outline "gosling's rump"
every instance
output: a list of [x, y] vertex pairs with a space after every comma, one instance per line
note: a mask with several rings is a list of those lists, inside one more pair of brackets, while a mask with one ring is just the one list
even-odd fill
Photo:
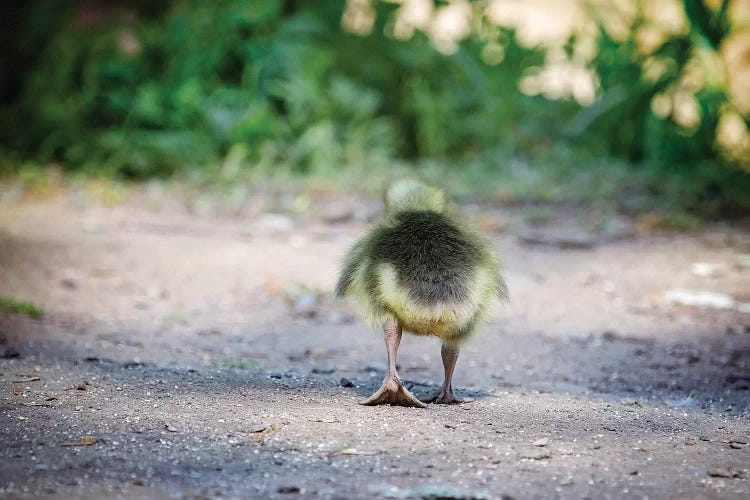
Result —
[[483, 250], [457, 226], [444, 215], [431, 211], [407, 211], [398, 214], [394, 225], [381, 226], [373, 240], [374, 268], [379, 264], [389, 264], [394, 269], [398, 285], [408, 292], [409, 299], [421, 305], [430, 305], [440, 303], [448, 303], [459, 304], [471, 298], [470, 281], [476, 272]]

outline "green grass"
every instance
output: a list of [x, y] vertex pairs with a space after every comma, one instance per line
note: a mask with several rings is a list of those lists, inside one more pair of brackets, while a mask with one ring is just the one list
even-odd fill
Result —
[[10, 297], [0, 296], [0, 309], [14, 314], [23, 315], [36, 319], [40, 319], [45, 315], [42, 309], [32, 303]]
[[258, 369], [262, 367], [262, 365], [259, 361], [251, 359], [242, 359], [238, 358], [236, 359], [226, 359], [218, 360], [213, 363], [215, 367], [222, 368], [251, 369]]

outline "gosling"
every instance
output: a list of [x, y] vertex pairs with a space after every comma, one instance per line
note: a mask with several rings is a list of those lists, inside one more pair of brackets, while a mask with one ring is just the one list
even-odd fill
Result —
[[[442, 191], [415, 180], [407, 179], [392, 183], [384, 192], [385, 212], [381, 221], [363, 238], [355, 244], [346, 256], [336, 288], [337, 297], [353, 297], [362, 308], [366, 322], [374, 329], [384, 328], [388, 367], [382, 386], [362, 405], [386, 404], [426, 408], [425, 402], [445, 404], [460, 403], [453, 392], [452, 379], [461, 344], [470, 337], [485, 317], [491, 304], [497, 299], [508, 300], [508, 290], [491, 246], [477, 231], [460, 221], [449, 207]], [[444, 380], [441, 390], [423, 402], [414, 397], [403, 384], [396, 369], [396, 358], [403, 331], [417, 335], [438, 336], [442, 340], [441, 354], [444, 370]]]

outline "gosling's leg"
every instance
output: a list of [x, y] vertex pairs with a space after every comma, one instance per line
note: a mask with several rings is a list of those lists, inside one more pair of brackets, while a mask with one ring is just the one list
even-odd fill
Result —
[[426, 402], [441, 404], [463, 403], [464, 401], [455, 397], [452, 385], [452, 378], [454, 370], [459, 354], [459, 347], [455, 345], [450, 345], [444, 343], [441, 348], [441, 355], [444, 367], [444, 381], [442, 389], [431, 398]]
[[381, 388], [362, 404], [367, 405], [378, 405], [385, 404], [425, 408], [426, 405], [417, 399], [404, 387], [396, 369], [396, 357], [402, 334], [402, 327], [396, 319], [388, 319], [384, 326], [384, 333], [387, 352], [388, 369]]

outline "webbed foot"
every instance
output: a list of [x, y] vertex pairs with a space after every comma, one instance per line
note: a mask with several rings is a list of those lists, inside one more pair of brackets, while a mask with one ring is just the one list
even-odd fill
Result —
[[388, 405], [411, 407], [426, 408], [426, 404], [420, 401], [411, 394], [406, 387], [404, 387], [401, 381], [393, 377], [389, 377], [384, 381], [382, 386], [369, 398], [360, 404], [372, 406], [389, 404]]
[[456, 397], [453, 391], [447, 391], [443, 389], [430, 397], [421, 401], [426, 403], [443, 404], [458, 404], [462, 403], [471, 402], [473, 399], [461, 399]]

